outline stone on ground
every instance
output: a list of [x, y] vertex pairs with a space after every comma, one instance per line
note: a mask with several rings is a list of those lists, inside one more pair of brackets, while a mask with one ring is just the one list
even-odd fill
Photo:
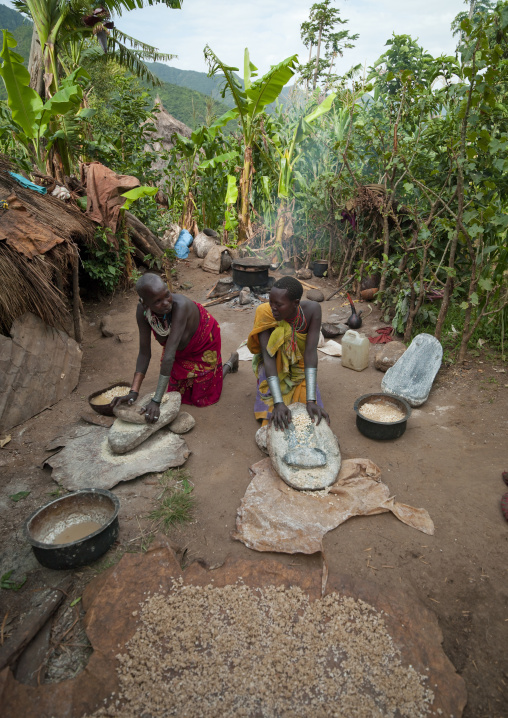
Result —
[[190, 453], [185, 441], [167, 428], [162, 429], [141, 445], [125, 455], [117, 455], [111, 451], [108, 441], [109, 430], [101, 427], [89, 426], [83, 428], [75, 438], [64, 438], [52, 443], [51, 447], [65, 446], [60, 452], [48, 458], [46, 462], [53, 470], [51, 478], [68, 490], [77, 490], [85, 488], [96, 488], [109, 489], [123, 481], [127, 481], [151, 472], [161, 472], [184, 464]]
[[258, 448], [266, 454], [268, 453], [267, 442], [267, 434], [268, 426], [267, 425], [260, 427], [257, 431], [255, 435], [256, 445], [257, 443]]
[[253, 296], [249, 287], [245, 287], [240, 291], [239, 300], [240, 305], [244, 305], [251, 304], [252, 302]]
[[131, 317], [123, 316], [116, 310], [112, 310], [101, 319], [100, 326], [103, 337], [114, 337], [123, 342], [128, 341], [132, 341], [133, 337], [131, 329]]
[[183, 434], [188, 432], [194, 427], [196, 422], [194, 417], [187, 412], [180, 412], [176, 418], [170, 423], [169, 428], [173, 433], [178, 434]]
[[441, 365], [443, 350], [439, 341], [431, 335], [423, 333], [416, 336], [407, 350], [393, 366], [388, 369], [382, 380], [381, 387], [384, 392], [404, 398], [413, 407], [420, 406], [427, 400], [435, 377]]
[[313, 274], [311, 270], [307, 268], [302, 268], [296, 272], [296, 277], [299, 279], [307, 280], [312, 278]]
[[332, 432], [326, 421], [322, 419], [318, 426], [312, 423], [304, 404], [295, 403], [288, 406], [292, 414], [292, 421], [288, 429], [277, 431], [272, 423], [267, 432], [267, 448], [274, 470], [290, 487], [301, 490], [319, 490], [332, 485], [338, 476], [341, 464], [341, 455], [337, 439]]
[[[109, 431], [108, 439], [109, 447], [114, 454], [124, 454], [130, 451], [175, 419], [180, 409], [181, 401], [181, 396], [179, 392], [168, 392], [164, 397], [160, 407], [160, 418], [153, 424], [147, 424], [144, 420], [144, 416], [140, 415], [143, 420], [143, 424], [137, 423], [132, 423], [132, 417], [128, 421], [118, 417]], [[153, 396], [153, 392], [140, 399], [130, 408], [131, 412], [130, 417], [134, 416], [133, 408], [147, 406]]]
[[324, 295], [322, 291], [320, 290], [309, 290], [306, 294], [306, 298], [309, 300], [319, 302], [323, 302], [324, 300]]
[[403, 342], [397, 341], [393, 341], [386, 344], [380, 346], [380, 347], [375, 354], [375, 368], [383, 372], [385, 372], [397, 362], [406, 351], [406, 347]]

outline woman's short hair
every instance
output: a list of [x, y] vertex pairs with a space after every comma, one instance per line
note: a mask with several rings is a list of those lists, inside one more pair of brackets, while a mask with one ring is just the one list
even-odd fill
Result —
[[298, 280], [293, 277], [289, 276], [284, 276], [276, 281], [273, 285], [273, 288], [282, 289], [287, 291], [289, 298], [293, 301], [300, 300], [303, 294], [303, 286]]

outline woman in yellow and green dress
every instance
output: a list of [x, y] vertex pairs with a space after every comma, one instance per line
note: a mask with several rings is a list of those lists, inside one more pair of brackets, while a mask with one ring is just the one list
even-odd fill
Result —
[[324, 417], [329, 424], [329, 416], [324, 409], [317, 383], [317, 349], [321, 325], [321, 308], [318, 302], [302, 299], [303, 287], [295, 278], [286, 276], [276, 281], [270, 292], [269, 302], [259, 305], [256, 311], [254, 327], [249, 335], [247, 343], [249, 350], [254, 354], [253, 367], [257, 380], [257, 393], [254, 410], [256, 418], [262, 420], [262, 425], [274, 423], [276, 429], [284, 429], [291, 421], [291, 413], [287, 406], [295, 402], [305, 403], [311, 419], [318, 424]]

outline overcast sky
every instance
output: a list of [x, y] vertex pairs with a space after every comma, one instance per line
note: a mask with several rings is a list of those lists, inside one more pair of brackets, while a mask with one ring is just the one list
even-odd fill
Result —
[[[301, 60], [306, 60], [309, 54], [300, 41], [300, 25], [308, 16], [313, 0], [183, 0], [182, 10], [171, 10], [161, 5], [125, 13], [115, 24], [126, 33], [179, 57], [167, 63], [181, 69], [207, 71], [202, 50], [207, 43], [225, 63], [242, 68], [244, 47], [249, 47], [251, 59], [261, 72], [292, 54], [298, 53]], [[338, 60], [337, 70], [341, 74], [354, 64], [371, 65], [384, 51], [384, 45], [393, 33], [412, 35], [431, 55], [454, 54], [455, 40], [450, 30], [450, 24], [457, 13], [467, 9], [464, 0], [338, 0], [333, 4], [340, 9], [341, 17], [350, 20], [346, 28], [360, 36], [354, 49], [346, 51], [344, 57]]]

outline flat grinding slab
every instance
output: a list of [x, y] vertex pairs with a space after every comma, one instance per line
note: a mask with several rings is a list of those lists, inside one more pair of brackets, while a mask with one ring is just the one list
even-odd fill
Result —
[[166, 428], [162, 429], [145, 441], [142, 445], [123, 455], [113, 454], [108, 443], [108, 429], [92, 426], [87, 431], [83, 431], [75, 438], [64, 438], [51, 444], [54, 449], [59, 445], [64, 447], [60, 452], [47, 459], [45, 463], [53, 469], [52, 478], [68, 490], [76, 490], [86, 488], [96, 488], [109, 489], [121, 482], [130, 480], [150, 472], [158, 472], [183, 465], [190, 454], [187, 444], [183, 439]]

